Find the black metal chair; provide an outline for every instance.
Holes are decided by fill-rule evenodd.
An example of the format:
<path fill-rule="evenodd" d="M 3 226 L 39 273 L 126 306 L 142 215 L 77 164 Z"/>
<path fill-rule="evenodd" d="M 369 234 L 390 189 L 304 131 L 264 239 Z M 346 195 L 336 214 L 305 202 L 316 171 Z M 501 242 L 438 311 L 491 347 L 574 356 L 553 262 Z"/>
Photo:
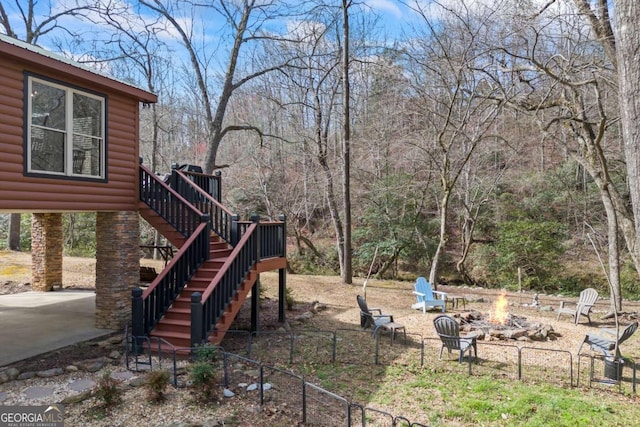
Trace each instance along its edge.
<path fill-rule="evenodd" d="M 404 338 L 406 342 L 406 330 L 404 326 L 398 323 L 394 322 L 393 316 L 388 314 L 383 314 L 381 308 L 369 308 L 365 300 L 361 295 L 357 295 L 357 300 L 360 310 L 360 324 L 363 329 L 372 329 L 372 335 L 375 336 L 381 328 L 390 332 L 391 334 L 391 343 L 394 343 L 396 331 L 402 331 L 404 334 Z"/>
<path fill-rule="evenodd" d="M 601 329 L 599 334 L 587 334 L 580 346 L 578 353 L 579 355 L 582 348 L 585 344 L 589 345 L 592 351 L 600 352 L 605 356 L 610 356 L 621 357 L 619 346 L 633 335 L 638 328 L 638 322 L 635 321 L 622 330 L 616 340 L 616 330 L 612 329 Z M 615 348 L 615 354 L 611 353 Z"/>
<path fill-rule="evenodd" d="M 474 352 L 474 357 L 477 361 L 477 347 L 476 336 L 460 336 L 460 327 L 457 321 L 448 315 L 439 315 L 433 320 L 436 331 L 442 342 L 439 358 L 440 360 L 445 346 L 450 354 L 452 350 L 459 351 L 459 363 L 462 363 L 465 352 L 467 352 L 471 362 L 471 353 Z"/>

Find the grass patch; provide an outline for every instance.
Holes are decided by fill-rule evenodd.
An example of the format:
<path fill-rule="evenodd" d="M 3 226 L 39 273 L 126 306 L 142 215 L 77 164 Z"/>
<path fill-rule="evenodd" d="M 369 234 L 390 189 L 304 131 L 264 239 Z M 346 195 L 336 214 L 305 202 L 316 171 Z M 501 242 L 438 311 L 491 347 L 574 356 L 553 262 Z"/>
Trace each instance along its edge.
<path fill-rule="evenodd" d="M 426 359 L 426 367 L 420 367 L 412 346 L 384 346 L 385 363 L 376 366 L 368 349 L 373 340 L 370 335 L 354 333 L 337 345 L 354 356 L 362 358 L 359 363 L 349 362 L 327 363 L 322 360 L 314 360 L 312 351 L 305 352 L 305 362 L 281 366 L 302 376 L 308 381 L 358 404 L 435 427 L 440 426 L 578 426 L 604 425 L 611 426 L 629 426 L 629 420 L 640 419 L 640 408 L 635 402 L 635 396 L 628 396 L 594 388 L 566 388 L 556 385 L 547 385 L 539 381 L 535 383 L 506 378 L 497 378 L 476 372 L 472 377 L 454 360 Z"/>
<path fill-rule="evenodd" d="M 555 386 L 537 385 L 519 381 L 507 381 L 425 369 L 410 372 L 403 366 L 390 366 L 387 370 L 389 374 L 376 385 L 377 389 L 365 404 L 397 414 L 411 414 L 412 421 L 427 423 L 432 426 L 478 426 L 583 426 L 600 425 L 617 426 L 629 425 L 629 420 L 640 418 L 640 409 L 630 398 L 620 395 L 611 395 L 592 389 L 567 389 Z"/>

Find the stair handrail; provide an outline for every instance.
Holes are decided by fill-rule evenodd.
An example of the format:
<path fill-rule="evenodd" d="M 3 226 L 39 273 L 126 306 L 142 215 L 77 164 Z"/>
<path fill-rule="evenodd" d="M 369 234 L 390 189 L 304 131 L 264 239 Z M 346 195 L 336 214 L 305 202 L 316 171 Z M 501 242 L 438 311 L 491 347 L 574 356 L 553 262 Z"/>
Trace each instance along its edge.
<path fill-rule="evenodd" d="M 220 319 L 226 308 L 251 270 L 259 260 L 258 235 L 259 225 L 257 221 L 248 226 L 230 255 L 202 294 L 196 293 L 192 294 L 191 309 L 191 335 L 192 347 L 204 342 Z"/>
<path fill-rule="evenodd" d="M 172 183 L 173 189 L 203 212 L 208 214 L 212 230 L 225 241 L 233 246 L 234 244 L 232 233 L 234 218 L 238 217 L 213 197 L 204 189 L 199 186 L 198 182 L 190 178 L 186 172 L 175 169 L 172 172 Z M 208 176 L 201 174 L 196 174 L 199 176 Z M 195 175 L 192 171 L 189 175 Z"/>
<path fill-rule="evenodd" d="M 209 228 L 207 222 L 202 222 L 194 233 L 189 237 L 167 265 L 147 288 L 140 294 L 141 302 L 140 313 L 136 312 L 135 303 L 133 310 L 133 334 L 137 336 L 147 335 L 156 325 L 179 295 L 188 281 L 203 262 L 209 258 Z"/>
<path fill-rule="evenodd" d="M 214 175 L 207 174 L 186 170 L 180 170 L 181 173 L 190 180 L 194 182 L 197 186 L 201 188 L 217 201 L 222 202 L 221 187 L 221 172 L 218 170 L 214 172 Z"/>
<path fill-rule="evenodd" d="M 140 199 L 185 237 L 190 236 L 202 221 L 203 213 L 188 200 L 168 185 L 154 173 L 147 168 L 142 164 L 139 165 L 140 193 Z"/>

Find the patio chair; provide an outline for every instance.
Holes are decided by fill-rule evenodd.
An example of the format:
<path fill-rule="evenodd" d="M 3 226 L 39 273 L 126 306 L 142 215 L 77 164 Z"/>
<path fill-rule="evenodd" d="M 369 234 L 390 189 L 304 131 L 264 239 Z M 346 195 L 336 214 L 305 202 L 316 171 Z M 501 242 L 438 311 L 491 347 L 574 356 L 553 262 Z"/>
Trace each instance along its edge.
<path fill-rule="evenodd" d="M 471 361 L 471 353 L 474 352 L 474 357 L 477 361 L 477 344 L 475 335 L 460 336 L 460 327 L 457 321 L 448 315 L 439 315 L 433 320 L 436 331 L 442 342 L 439 358 L 441 360 L 444 348 L 446 347 L 449 353 L 453 350 L 459 351 L 459 363 L 462 363 L 465 352 L 468 352 L 469 361 Z"/>
<path fill-rule="evenodd" d="M 430 283 L 423 277 L 418 277 L 414 286 L 415 289 L 412 293 L 416 295 L 417 302 L 412 305 L 412 309 L 422 309 L 423 313 L 426 313 L 427 307 L 433 308 L 440 307 L 443 314 L 446 310 L 446 303 L 447 293 L 433 290 Z"/>
<path fill-rule="evenodd" d="M 620 349 L 619 346 L 634 334 L 638 327 L 638 322 L 635 321 L 622 330 L 618 338 L 616 340 L 616 330 L 603 328 L 601 329 L 599 334 L 587 334 L 580 346 L 578 353 L 579 355 L 582 348 L 585 344 L 589 345 L 592 351 L 600 352 L 605 356 L 614 356 L 617 358 L 621 357 Z M 615 354 L 611 353 L 614 349 L 617 350 Z"/>
<path fill-rule="evenodd" d="M 598 298 L 598 292 L 592 288 L 586 288 L 581 293 L 578 302 L 574 303 L 576 307 L 566 307 L 566 304 L 573 304 L 569 302 L 561 301 L 557 316 L 558 321 L 561 315 L 570 315 L 574 317 L 574 323 L 578 324 L 580 316 L 586 316 L 588 320 L 589 324 L 591 324 L 590 316 L 590 312 Z"/>
<path fill-rule="evenodd" d="M 357 295 L 357 300 L 360 310 L 360 324 L 363 329 L 372 329 L 372 336 L 375 336 L 381 328 L 390 332 L 391 334 L 391 343 L 394 342 L 396 331 L 400 330 L 404 332 L 406 342 L 406 330 L 404 326 L 398 323 L 394 322 L 393 316 L 388 314 L 382 314 L 382 310 L 379 308 L 369 308 L 365 299 L 361 295 Z"/>

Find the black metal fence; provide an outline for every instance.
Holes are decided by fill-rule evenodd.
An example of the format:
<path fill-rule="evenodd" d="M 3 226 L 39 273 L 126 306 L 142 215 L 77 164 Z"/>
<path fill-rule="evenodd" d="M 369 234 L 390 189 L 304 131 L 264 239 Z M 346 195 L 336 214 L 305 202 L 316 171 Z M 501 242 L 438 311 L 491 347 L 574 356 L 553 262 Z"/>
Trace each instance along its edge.
<path fill-rule="evenodd" d="M 261 405 L 267 400 L 286 408 L 291 419 L 313 426 L 425 426 L 402 415 L 394 415 L 386 411 L 357 403 L 309 381 L 288 369 L 311 362 L 319 364 L 390 365 L 400 360 L 406 365 L 505 380 L 514 380 L 562 387 L 589 386 L 629 393 L 636 392 L 636 363 L 630 359 L 625 359 L 619 381 L 608 378 L 604 357 L 583 354 L 576 360 L 570 351 L 494 342 L 478 342 L 478 360 L 458 362 L 458 356 L 444 352 L 440 361 L 441 341 L 437 338 L 425 338 L 417 334 L 398 337 L 392 342 L 389 336 L 379 335 L 372 337 L 369 331 L 350 329 L 338 329 L 334 331 L 306 330 L 252 334 L 246 331 L 227 331 L 223 347 L 218 347 L 217 364 L 220 368 L 220 382 L 229 390 Z M 175 384 L 180 385 L 173 358 Z M 246 384 L 255 384 L 255 390 L 250 391 Z"/>

